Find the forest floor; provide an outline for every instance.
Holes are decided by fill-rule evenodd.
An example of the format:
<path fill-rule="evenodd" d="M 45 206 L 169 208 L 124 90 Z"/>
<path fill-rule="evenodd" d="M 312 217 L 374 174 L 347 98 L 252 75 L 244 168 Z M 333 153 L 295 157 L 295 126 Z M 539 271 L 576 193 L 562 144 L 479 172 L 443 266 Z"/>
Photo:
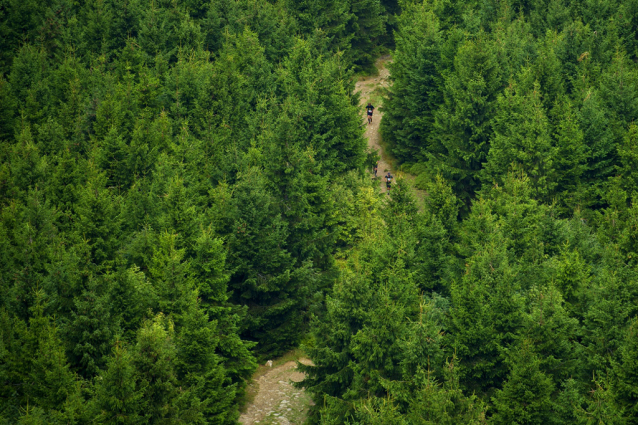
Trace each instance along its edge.
<path fill-rule="evenodd" d="M 304 423 L 309 409 L 313 403 L 309 395 L 305 393 L 303 389 L 296 389 L 291 382 L 300 382 L 305 375 L 296 369 L 296 361 L 306 364 L 311 364 L 310 360 L 303 357 L 301 351 L 297 350 L 273 361 L 272 368 L 265 365 L 260 366 L 253 376 L 252 380 L 247 389 L 247 396 L 248 402 L 244 407 L 239 422 L 244 425 L 261 424 L 276 424 L 283 425 Z M 362 108 L 362 118 L 366 129 L 365 136 L 368 140 L 368 146 L 378 152 L 380 156 L 378 167 L 378 178 L 381 191 L 386 192 L 385 180 L 381 177 L 389 171 L 396 177 L 406 178 L 414 187 L 414 176 L 397 170 L 394 165 L 396 161 L 385 150 L 379 130 L 379 125 L 383 115 L 381 109 L 385 93 L 390 84 L 389 75 L 387 65 L 391 60 L 391 56 L 387 55 L 378 59 L 376 63 L 378 74 L 373 76 L 361 77 L 356 84 L 355 92 L 360 93 L 360 101 Z M 370 101 L 375 107 L 372 125 L 367 123 L 367 117 L 364 108 Z M 415 193 L 419 199 L 423 199 L 425 192 L 415 189 Z"/>
<path fill-rule="evenodd" d="M 412 187 L 417 198 L 421 201 L 426 196 L 426 192 L 418 189 L 414 186 L 415 176 L 405 172 L 396 169 L 397 161 L 386 150 L 380 132 L 380 123 L 384 113 L 381 110 L 383 106 L 383 100 L 391 83 L 389 78 L 390 74 L 389 70 L 387 66 L 392 60 L 390 55 L 386 55 L 379 58 L 375 64 L 378 71 L 377 75 L 360 78 L 355 87 L 355 92 L 360 93 L 360 104 L 362 108 L 362 117 L 366 129 L 365 136 L 368 141 L 368 145 L 371 150 L 375 150 L 379 153 L 380 157 L 378 164 L 378 178 L 382 193 L 387 191 L 384 176 L 388 171 L 395 177 L 394 182 L 398 178 L 402 178 L 408 181 Z M 373 120 L 371 124 L 367 124 L 367 116 L 365 111 L 365 107 L 370 102 L 375 108 L 373 116 Z"/>

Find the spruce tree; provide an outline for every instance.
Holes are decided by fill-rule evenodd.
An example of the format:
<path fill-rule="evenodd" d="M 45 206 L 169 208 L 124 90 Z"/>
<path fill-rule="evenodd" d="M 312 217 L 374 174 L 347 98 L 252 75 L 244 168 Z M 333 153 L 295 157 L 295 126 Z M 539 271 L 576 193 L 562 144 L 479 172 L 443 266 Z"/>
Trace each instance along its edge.
<path fill-rule="evenodd" d="M 131 424 L 145 423 L 144 403 L 145 389 L 140 381 L 140 375 L 133 362 L 133 356 L 130 350 L 125 347 L 120 340 L 115 345 L 113 352 L 108 360 L 106 369 L 98 378 L 96 386 L 96 393 L 92 406 L 95 412 L 96 418 L 99 423 L 112 424 L 124 423 Z"/>
<path fill-rule="evenodd" d="M 510 263 L 506 249 L 505 241 L 499 230 L 492 228 L 492 235 L 473 256 L 466 260 L 465 272 L 460 279 L 452 284 L 451 293 L 450 329 L 447 338 L 449 344 L 459 357 L 460 379 L 466 389 L 481 394 L 491 394 L 502 386 L 507 373 L 504 354 L 514 341 L 520 329 L 522 300 L 519 294 L 518 283 L 515 274 L 516 270 Z"/>
<path fill-rule="evenodd" d="M 388 98 L 384 103 L 385 114 L 381 123 L 381 130 L 385 140 L 389 142 L 394 156 L 406 162 L 412 162 L 416 159 L 426 158 L 426 153 L 432 150 L 432 135 L 434 120 L 434 115 L 442 99 L 441 87 L 442 81 L 440 63 L 442 37 L 438 20 L 427 3 L 409 7 L 400 19 L 401 31 L 396 38 L 396 47 L 391 68 L 391 76 L 393 83 L 389 91 Z"/>
<path fill-rule="evenodd" d="M 69 318 L 63 322 L 62 333 L 68 348 L 69 361 L 79 375 L 87 379 L 94 377 L 106 365 L 106 357 L 109 353 L 116 335 L 119 331 L 119 323 L 115 314 L 120 313 L 111 309 L 109 295 L 108 281 L 91 276 L 83 290 L 76 289 L 79 293 L 73 300 L 74 305 L 71 310 Z"/>
<path fill-rule="evenodd" d="M 535 424 L 551 422 L 553 415 L 553 406 L 552 395 L 554 391 L 554 384 L 550 378 L 540 370 L 540 360 L 533 350 L 533 345 L 529 340 L 524 340 L 520 348 L 511 351 L 509 362 L 510 370 L 507 380 L 503 385 L 503 389 L 497 391 L 493 398 L 495 412 L 490 421 L 495 424 Z"/>
<path fill-rule="evenodd" d="M 307 301 L 307 297 L 314 284 L 314 272 L 309 262 L 298 264 L 287 250 L 287 240 L 290 230 L 277 208 L 276 199 L 268 192 L 263 174 L 257 169 L 251 169 L 240 180 L 234 188 L 233 213 L 228 242 L 230 254 L 228 258 L 229 266 L 232 271 L 229 288 L 232 292 L 231 300 L 238 305 L 248 307 L 248 313 L 244 318 L 242 326 L 242 337 L 257 342 L 257 350 L 264 355 L 280 354 L 296 344 L 301 335 L 304 305 Z"/>
<path fill-rule="evenodd" d="M 467 208 L 471 199 L 480 186 L 477 176 L 487 158 L 493 133 L 493 121 L 498 109 L 496 101 L 503 82 L 496 47 L 485 34 L 480 34 L 473 40 L 467 40 L 460 44 L 454 58 L 453 68 L 444 73 L 444 101 L 435 115 L 435 137 L 438 141 L 437 145 L 428 153 L 432 168 L 442 174 L 444 178 L 450 182 L 457 197 Z"/>
<path fill-rule="evenodd" d="M 64 403 L 77 389 L 74 375 L 71 371 L 67 362 L 64 348 L 58 335 L 58 331 L 52 319 L 45 315 L 44 306 L 45 294 L 38 290 L 28 323 L 16 317 L 12 317 L 5 311 L 1 312 L 2 329 L 1 333 L 3 349 L 2 372 L 6 381 L 3 387 L 3 399 L 0 411 L 5 417 L 14 421 L 18 418 L 22 409 L 35 408 L 41 409 L 43 414 L 63 410 Z"/>
<path fill-rule="evenodd" d="M 177 356 L 177 349 L 174 338 L 175 332 L 172 322 L 161 314 L 146 322 L 138 331 L 136 343 L 132 351 L 132 361 L 139 377 L 139 387 L 144 389 L 144 397 L 139 401 L 145 422 L 153 422 L 170 421 L 178 423 L 204 423 L 201 402 L 189 387 L 179 385 L 174 360 Z"/>
<path fill-rule="evenodd" d="M 549 201 L 556 190 L 555 165 L 556 152 L 551 139 L 550 127 L 542 101 L 542 95 L 540 91 L 540 86 L 537 82 L 530 88 L 521 83 L 512 83 L 498 100 L 499 112 L 494 121 L 494 136 L 482 177 L 485 184 L 501 183 L 502 176 L 506 176 L 513 164 L 517 165 L 529 176 L 535 197 Z"/>
<path fill-rule="evenodd" d="M 618 378 L 618 382 L 614 388 L 612 388 L 617 403 L 623 410 L 623 416 L 627 424 L 638 424 L 638 323 L 638 319 L 634 318 L 629 324 L 625 332 L 625 339 L 620 349 L 621 355 L 618 363 L 614 364 L 614 371 Z"/>
<path fill-rule="evenodd" d="M 627 134 L 623 140 L 622 144 L 618 145 L 618 154 L 620 161 L 619 165 L 617 166 L 618 174 L 622 176 L 622 180 L 621 182 L 623 189 L 635 199 L 637 198 L 638 194 L 638 126 L 632 124 L 629 128 Z"/>

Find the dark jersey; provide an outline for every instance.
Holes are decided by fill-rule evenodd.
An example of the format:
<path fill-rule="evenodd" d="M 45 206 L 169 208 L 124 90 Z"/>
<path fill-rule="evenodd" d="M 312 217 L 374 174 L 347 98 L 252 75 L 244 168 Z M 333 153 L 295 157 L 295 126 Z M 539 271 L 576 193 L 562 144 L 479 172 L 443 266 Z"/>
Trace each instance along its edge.
<path fill-rule="evenodd" d="M 373 110 L 374 110 L 374 106 L 370 105 L 366 106 L 366 107 L 368 114 L 372 114 Z"/>

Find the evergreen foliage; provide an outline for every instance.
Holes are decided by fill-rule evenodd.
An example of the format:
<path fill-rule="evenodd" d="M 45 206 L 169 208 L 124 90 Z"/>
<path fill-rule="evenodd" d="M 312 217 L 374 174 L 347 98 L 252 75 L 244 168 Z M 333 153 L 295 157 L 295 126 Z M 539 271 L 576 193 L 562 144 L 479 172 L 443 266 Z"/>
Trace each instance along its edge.
<path fill-rule="evenodd" d="M 400 11 L 398 3 L 377 0 L 310 2 L 108 0 L 80 2 L 3 2 L 0 6 L 0 289 L 3 330 L 0 352 L 0 418 L 11 423 L 236 423 L 244 390 L 259 358 L 275 356 L 297 345 L 307 329 L 310 309 L 317 308 L 336 271 L 334 257 L 348 223 L 359 222 L 359 210 L 337 215 L 332 184 L 352 193 L 373 190 L 361 176 L 366 154 L 352 78 L 354 70 L 369 69 L 379 52 L 392 43 L 390 19 Z M 348 202 L 337 207 L 348 211 Z"/>
<path fill-rule="evenodd" d="M 308 422 L 331 424 L 638 424 L 638 66 L 638 1 L 397 0 L 162 0 L 16 1 L 0 1 L 0 423 L 37 424 L 236 424 L 248 381 L 259 362 L 301 345 L 313 364 L 298 366 L 307 375 L 301 384 L 314 400 Z M 388 148 L 422 191 L 415 197 L 409 179 L 398 178 L 387 195 L 365 171 L 375 155 L 367 151 L 354 82 L 357 72 L 372 72 L 374 60 L 389 47 L 394 49 L 381 129 Z"/>

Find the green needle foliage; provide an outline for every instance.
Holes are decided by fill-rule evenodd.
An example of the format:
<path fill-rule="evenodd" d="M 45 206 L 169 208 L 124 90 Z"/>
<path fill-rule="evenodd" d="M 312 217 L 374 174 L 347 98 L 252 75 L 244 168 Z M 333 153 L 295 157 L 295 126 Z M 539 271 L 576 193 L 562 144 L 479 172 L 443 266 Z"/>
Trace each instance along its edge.
<path fill-rule="evenodd" d="M 200 1 L 57 1 L 5 3 L 0 6 L 0 303 L 3 325 L 0 353 L 0 418 L 9 423 L 237 423 L 243 392 L 260 358 L 272 358 L 297 345 L 307 331 L 311 310 L 318 310 L 336 272 L 335 255 L 348 223 L 357 223 L 351 230 L 357 235 L 364 222 L 353 201 L 336 203 L 334 187 L 380 202 L 362 173 L 366 154 L 352 72 L 370 69 L 379 52 L 393 43 L 389 29 L 400 11 L 399 3 L 375 0 L 318 2 Z"/>
<path fill-rule="evenodd" d="M 319 0 L 90 0 L 0 1 L 0 424 L 236 424 L 256 364 L 301 346 L 312 362 L 299 366 L 306 376 L 299 385 L 314 399 L 307 422 L 315 424 L 638 424 L 638 123 L 638 0 Z M 368 150 L 362 115 L 354 77 L 374 72 L 374 60 L 391 49 L 389 84 L 383 90 L 381 137 L 400 169 L 418 176 L 396 176 L 390 191 L 382 191 L 367 170 L 377 154 Z"/>

